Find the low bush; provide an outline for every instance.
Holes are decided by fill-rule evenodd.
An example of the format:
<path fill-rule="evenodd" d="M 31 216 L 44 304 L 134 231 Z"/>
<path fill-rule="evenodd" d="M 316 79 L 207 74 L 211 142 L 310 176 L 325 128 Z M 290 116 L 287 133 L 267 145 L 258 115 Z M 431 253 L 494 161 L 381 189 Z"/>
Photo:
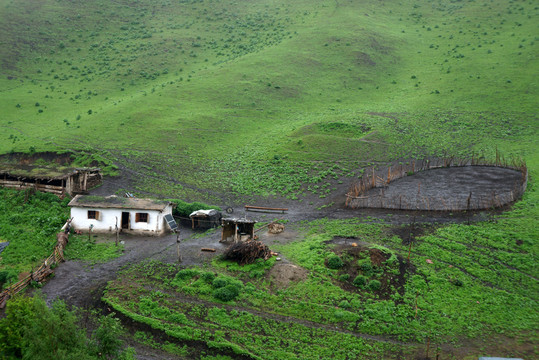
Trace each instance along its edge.
<path fill-rule="evenodd" d="M 229 285 L 229 281 L 227 279 L 220 277 L 218 277 L 214 279 L 212 283 L 213 287 L 217 289 L 222 288 L 228 285 Z"/>
<path fill-rule="evenodd" d="M 373 270 L 373 268 L 371 264 L 367 263 L 361 263 L 359 267 L 361 271 L 365 274 L 370 274 Z"/>
<path fill-rule="evenodd" d="M 381 287 L 381 282 L 377 280 L 371 280 L 368 285 L 369 289 L 373 290 L 371 291 L 376 291 L 380 289 Z"/>
<path fill-rule="evenodd" d="M 353 284 L 358 287 L 362 287 L 366 285 L 367 283 L 367 278 L 361 274 L 354 279 Z"/>
<path fill-rule="evenodd" d="M 213 296 L 218 299 L 222 301 L 227 302 L 232 300 L 236 298 L 239 294 L 240 293 L 239 288 L 233 285 L 226 285 L 226 286 L 218 288 L 214 291 Z"/>
<path fill-rule="evenodd" d="M 333 269 L 339 269 L 343 267 L 345 265 L 344 264 L 341 258 L 338 256 L 334 254 L 331 254 L 327 259 L 327 264 L 328 268 Z"/>
<path fill-rule="evenodd" d="M 215 278 L 216 278 L 216 274 L 211 272 L 204 272 L 201 276 L 202 279 L 208 283 L 212 283 Z"/>
<path fill-rule="evenodd" d="M 191 269 L 185 269 L 181 270 L 176 274 L 175 279 L 176 280 L 184 280 L 200 275 L 200 271 L 193 269 L 189 268 Z"/>
<path fill-rule="evenodd" d="M 166 200 L 172 202 L 175 206 L 173 210 L 173 215 L 180 217 L 188 217 L 193 212 L 199 210 L 207 210 L 214 209 L 219 211 L 221 210 L 219 207 L 205 204 L 200 202 L 196 202 L 190 203 L 177 199 L 168 199 Z"/>

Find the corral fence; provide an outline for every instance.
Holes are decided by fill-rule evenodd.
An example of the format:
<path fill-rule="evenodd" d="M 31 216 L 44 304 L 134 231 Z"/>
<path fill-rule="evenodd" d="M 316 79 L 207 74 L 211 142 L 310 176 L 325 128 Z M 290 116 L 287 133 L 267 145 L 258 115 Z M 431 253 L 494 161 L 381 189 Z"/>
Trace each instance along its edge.
<path fill-rule="evenodd" d="M 441 158 L 432 158 L 410 161 L 376 169 L 374 166 L 366 169 L 363 176 L 351 186 L 346 196 L 346 206 L 352 208 L 375 208 L 413 210 L 450 211 L 479 210 L 501 207 L 518 200 L 526 190 L 528 178 L 528 170 L 525 162 L 521 159 L 508 161 L 501 157 L 497 151 L 495 160 L 490 161 L 482 157 L 472 157 L 468 159 L 458 159 L 453 157 Z M 497 167 L 515 170 L 520 172 L 521 176 L 509 191 L 477 195 L 463 191 L 461 195 L 455 195 L 450 198 L 423 195 L 419 187 L 417 194 L 407 196 L 403 194 L 393 195 L 386 194 L 385 189 L 392 181 L 423 171 L 440 168 L 461 167 L 466 166 L 480 166 Z M 373 193 L 370 189 L 380 188 L 379 194 Z"/>
<path fill-rule="evenodd" d="M 66 224 L 67 230 L 57 234 L 57 243 L 54 248 L 53 252 L 35 271 L 33 270 L 16 283 L 3 290 L 0 294 L 0 308 L 4 308 L 8 300 L 15 295 L 22 291 L 33 282 L 39 283 L 55 272 L 53 271 L 54 267 L 65 260 L 63 252 L 68 240 L 68 236 L 70 220 Z"/>

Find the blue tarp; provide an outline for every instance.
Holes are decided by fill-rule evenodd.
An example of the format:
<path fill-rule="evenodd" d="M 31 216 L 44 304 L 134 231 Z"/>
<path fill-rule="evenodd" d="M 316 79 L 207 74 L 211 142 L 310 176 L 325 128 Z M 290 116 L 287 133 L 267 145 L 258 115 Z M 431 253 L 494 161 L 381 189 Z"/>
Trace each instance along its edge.
<path fill-rule="evenodd" d="M 0 253 L 2 253 L 5 248 L 9 245 L 9 242 L 0 242 Z"/>

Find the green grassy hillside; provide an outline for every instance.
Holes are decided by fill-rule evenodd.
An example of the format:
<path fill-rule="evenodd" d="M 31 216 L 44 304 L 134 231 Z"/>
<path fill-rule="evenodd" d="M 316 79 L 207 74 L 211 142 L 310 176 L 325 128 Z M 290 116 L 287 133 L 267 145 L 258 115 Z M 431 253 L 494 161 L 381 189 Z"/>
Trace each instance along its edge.
<path fill-rule="evenodd" d="M 332 176 L 339 177 L 356 172 L 363 161 L 380 161 L 442 151 L 457 153 L 473 148 L 491 154 L 495 145 L 506 147 L 508 152 L 524 156 L 522 141 L 537 133 L 537 9 L 535 2 L 457 1 L 292 1 L 116 1 L 73 2 L 69 1 L 1 1 L 0 6 L 0 96 L 1 120 L 0 152 L 69 149 L 96 153 L 161 180 L 160 191 L 165 196 L 197 198 L 206 194 L 188 187 L 260 194 L 279 193 L 295 198 L 307 190 L 309 180 L 323 187 Z M 152 185 L 141 182 L 136 190 L 149 191 Z"/>
<path fill-rule="evenodd" d="M 507 158 L 524 158 L 529 168 L 528 191 L 509 211 L 496 215 L 478 214 L 489 221 L 428 227 L 409 246 L 400 235 L 407 227 L 375 223 L 368 217 L 287 224 L 286 241 L 271 246 L 306 278 L 276 289 L 269 281 L 274 261 L 238 268 L 218 260 L 190 270 L 160 263 L 136 264 L 110 283 L 102 296 L 115 311 L 153 328 L 152 334 L 168 335 L 158 345 L 149 332 L 135 331 L 137 341 L 182 356 L 205 359 L 252 358 L 408 358 L 436 356 L 471 360 L 486 354 L 528 358 L 537 357 L 537 243 L 539 154 L 538 150 L 539 6 L 534 0 L 321 0 L 317 1 L 251 0 L 132 0 L 128 1 L 0 0 L 0 155 L 13 152 L 72 151 L 78 153 L 75 165 L 86 165 L 95 159 L 127 179 L 125 191 L 220 205 L 240 204 L 248 195 L 281 196 L 300 201 L 307 217 L 311 209 L 331 206 L 366 166 L 425 156 L 495 156 L 498 150 Z M 50 253 L 51 233 L 32 237 L 32 208 L 13 215 L 10 206 L 24 195 L 6 191 L 3 239 L 11 242 L 0 265 L 6 281 Z M 386 255 L 383 263 L 370 264 L 365 253 L 339 247 L 338 239 L 352 240 Z M 66 255 L 88 259 L 101 251 L 88 243 Z M 236 288 L 236 300 L 225 300 L 215 278 Z M 66 204 L 52 207 L 56 227 Z M 339 269 L 328 266 L 337 254 L 344 262 Z M 415 216 L 409 227 L 409 240 L 415 227 Z M 48 219 L 40 209 L 38 223 Z"/>

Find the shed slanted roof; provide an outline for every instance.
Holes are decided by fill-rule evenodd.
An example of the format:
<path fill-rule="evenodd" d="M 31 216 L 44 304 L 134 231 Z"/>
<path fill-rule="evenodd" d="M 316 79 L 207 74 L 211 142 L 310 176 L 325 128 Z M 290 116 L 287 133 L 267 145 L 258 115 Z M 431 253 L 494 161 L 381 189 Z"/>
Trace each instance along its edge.
<path fill-rule="evenodd" d="M 220 213 L 216 210 L 214 209 L 210 209 L 208 210 L 198 210 L 193 212 L 188 216 L 192 217 L 197 216 L 205 217 L 209 217 L 214 216 L 219 214 Z"/>
<path fill-rule="evenodd" d="M 172 203 L 168 201 L 136 198 L 129 198 L 114 196 L 103 197 L 101 196 L 81 195 L 77 195 L 69 202 L 68 206 L 74 207 L 95 208 L 133 209 L 146 210 L 154 210 L 163 211 L 168 206 L 172 204 Z"/>
<path fill-rule="evenodd" d="M 54 167 L 50 166 L 22 165 L 10 165 L 0 164 L 0 175 L 5 176 L 3 175 L 24 179 L 28 178 L 48 180 L 66 179 L 80 172 L 97 172 L 101 170 L 98 168 L 82 168 L 62 166 L 58 166 Z"/>
<path fill-rule="evenodd" d="M 237 218 L 225 218 L 221 220 L 225 223 L 245 224 L 254 224 L 258 222 L 254 220 L 244 219 L 246 218 L 241 219 Z"/>

